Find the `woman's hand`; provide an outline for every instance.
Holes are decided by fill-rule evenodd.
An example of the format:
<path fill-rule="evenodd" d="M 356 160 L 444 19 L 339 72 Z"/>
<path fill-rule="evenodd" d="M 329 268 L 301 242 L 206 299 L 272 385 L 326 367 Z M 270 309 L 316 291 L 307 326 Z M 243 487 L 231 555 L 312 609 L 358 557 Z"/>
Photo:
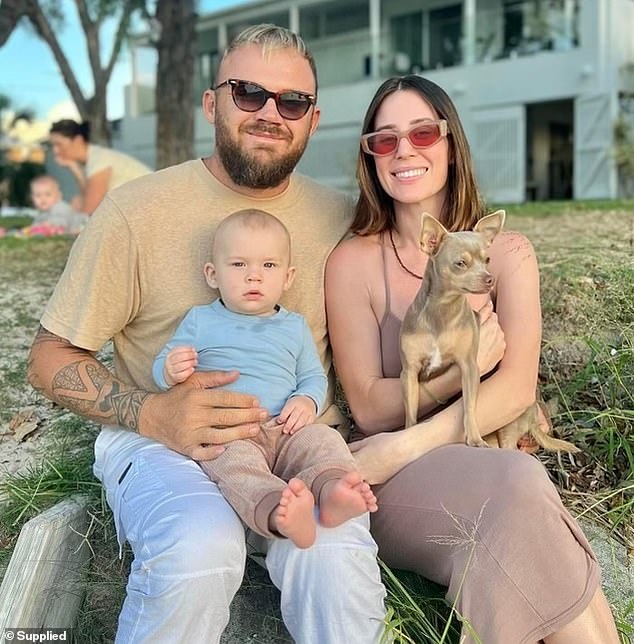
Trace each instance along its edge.
<path fill-rule="evenodd" d="M 546 434 L 550 434 L 553 428 L 549 410 L 543 402 L 537 402 L 537 423 L 540 431 Z M 527 433 L 518 439 L 517 446 L 519 450 L 529 454 L 532 454 L 538 451 L 540 447 L 532 436 Z"/>
<path fill-rule="evenodd" d="M 63 156 L 57 155 L 55 158 L 56 163 L 62 167 L 68 168 L 78 184 L 79 188 L 83 191 L 86 181 L 84 170 L 83 166 L 76 160 Z M 84 211 L 81 208 L 80 211 Z"/>
<path fill-rule="evenodd" d="M 60 166 L 72 169 L 80 167 L 79 166 L 78 162 L 75 160 L 66 156 L 56 155 L 54 158 L 55 162 Z"/>
<path fill-rule="evenodd" d="M 355 458 L 358 467 L 364 479 L 371 484 L 380 484 L 385 482 L 409 463 L 413 461 L 418 456 L 403 448 L 404 431 L 379 433 L 348 445 Z"/>

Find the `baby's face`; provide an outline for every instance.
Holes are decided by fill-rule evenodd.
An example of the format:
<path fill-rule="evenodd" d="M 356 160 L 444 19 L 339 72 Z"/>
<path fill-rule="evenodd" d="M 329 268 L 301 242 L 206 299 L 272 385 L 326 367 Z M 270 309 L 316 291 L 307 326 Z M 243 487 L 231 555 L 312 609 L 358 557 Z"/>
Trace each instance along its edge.
<path fill-rule="evenodd" d="M 32 186 L 31 191 L 31 199 L 36 209 L 40 211 L 49 211 L 57 202 L 61 200 L 61 194 L 57 186 L 53 182 L 39 182 Z"/>
<path fill-rule="evenodd" d="M 266 316 L 272 315 L 284 291 L 290 287 L 294 276 L 294 269 L 289 267 L 288 243 L 283 235 L 276 228 L 253 229 L 238 225 L 225 233 L 222 242 L 216 250 L 215 263 L 205 265 L 205 275 L 210 286 L 218 289 L 226 307 L 233 311 L 249 315 Z"/>

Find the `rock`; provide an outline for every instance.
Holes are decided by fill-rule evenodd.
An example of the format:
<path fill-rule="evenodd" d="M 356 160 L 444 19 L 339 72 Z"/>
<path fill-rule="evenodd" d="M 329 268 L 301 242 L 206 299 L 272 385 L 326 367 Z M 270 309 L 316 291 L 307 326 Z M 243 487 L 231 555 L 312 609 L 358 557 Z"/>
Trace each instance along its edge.
<path fill-rule="evenodd" d="M 625 612 L 626 608 L 634 599 L 634 560 L 628 555 L 625 547 L 610 536 L 606 530 L 592 523 L 580 521 L 585 534 L 590 542 L 602 570 L 602 584 L 605 594 L 617 617 L 620 611 Z M 626 621 L 634 627 L 634 611 L 625 616 Z"/>

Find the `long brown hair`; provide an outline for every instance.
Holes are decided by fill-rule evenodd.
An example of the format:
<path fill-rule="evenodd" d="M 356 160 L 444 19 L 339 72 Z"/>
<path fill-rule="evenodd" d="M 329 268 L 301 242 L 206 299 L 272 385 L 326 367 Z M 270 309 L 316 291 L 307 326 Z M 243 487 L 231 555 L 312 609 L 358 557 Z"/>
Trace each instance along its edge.
<path fill-rule="evenodd" d="M 431 81 L 418 75 L 388 78 L 377 90 L 367 110 L 362 127 L 362 134 L 374 131 L 377 111 L 386 97 L 399 90 L 412 90 L 418 93 L 435 111 L 439 119 L 445 119 L 448 123 L 448 143 L 450 164 L 448 170 L 446 198 L 441 218 L 446 227 L 452 231 L 471 229 L 484 213 L 484 205 L 476 183 L 470 148 L 456 109 L 450 98 L 443 89 Z M 370 235 L 395 228 L 395 216 L 393 200 L 383 189 L 379 181 L 374 160 L 360 149 L 357 164 L 357 176 L 360 192 L 350 230 L 359 235 Z"/>

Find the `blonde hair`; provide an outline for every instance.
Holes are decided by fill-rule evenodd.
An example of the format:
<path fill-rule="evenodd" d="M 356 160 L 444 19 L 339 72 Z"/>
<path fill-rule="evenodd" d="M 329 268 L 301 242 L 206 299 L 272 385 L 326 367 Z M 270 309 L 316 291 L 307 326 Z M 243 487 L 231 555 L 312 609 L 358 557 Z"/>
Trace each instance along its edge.
<path fill-rule="evenodd" d="M 287 242 L 289 260 L 290 262 L 291 244 L 290 235 L 286 227 L 283 222 L 273 215 L 263 210 L 253 208 L 249 208 L 234 212 L 221 221 L 216 229 L 212 245 L 212 256 L 215 256 L 217 252 L 217 245 L 222 241 L 222 237 L 224 233 L 234 226 L 248 228 L 254 231 L 269 229 L 277 229 Z"/>
<path fill-rule="evenodd" d="M 260 23 L 246 28 L 236 35 L 226 49 L 219 63 L 218 70 L 222 66 L 223 62 L 230 53 L 246 45 L 253 44 L 261 46 L 264 53 L 271 51 L 283 49 L 289 49 L 293 50 L 303 57 L 308 63 L 314 76 L 316 95 L 318 82 L 316 67 L 314 59 L 303 39 L 297 34 L 285 28 L 269 23 Z"/>
<path fill-rule="evenodd" d="M 60 191 L 60 187 L 59 183 L 53 176 L 44 174 L 46 175 L 40 175 L 33 178 L 30 182 L 30 188 L 32 189 L 37 186 L 46 183 L 51 185 Z"/>

